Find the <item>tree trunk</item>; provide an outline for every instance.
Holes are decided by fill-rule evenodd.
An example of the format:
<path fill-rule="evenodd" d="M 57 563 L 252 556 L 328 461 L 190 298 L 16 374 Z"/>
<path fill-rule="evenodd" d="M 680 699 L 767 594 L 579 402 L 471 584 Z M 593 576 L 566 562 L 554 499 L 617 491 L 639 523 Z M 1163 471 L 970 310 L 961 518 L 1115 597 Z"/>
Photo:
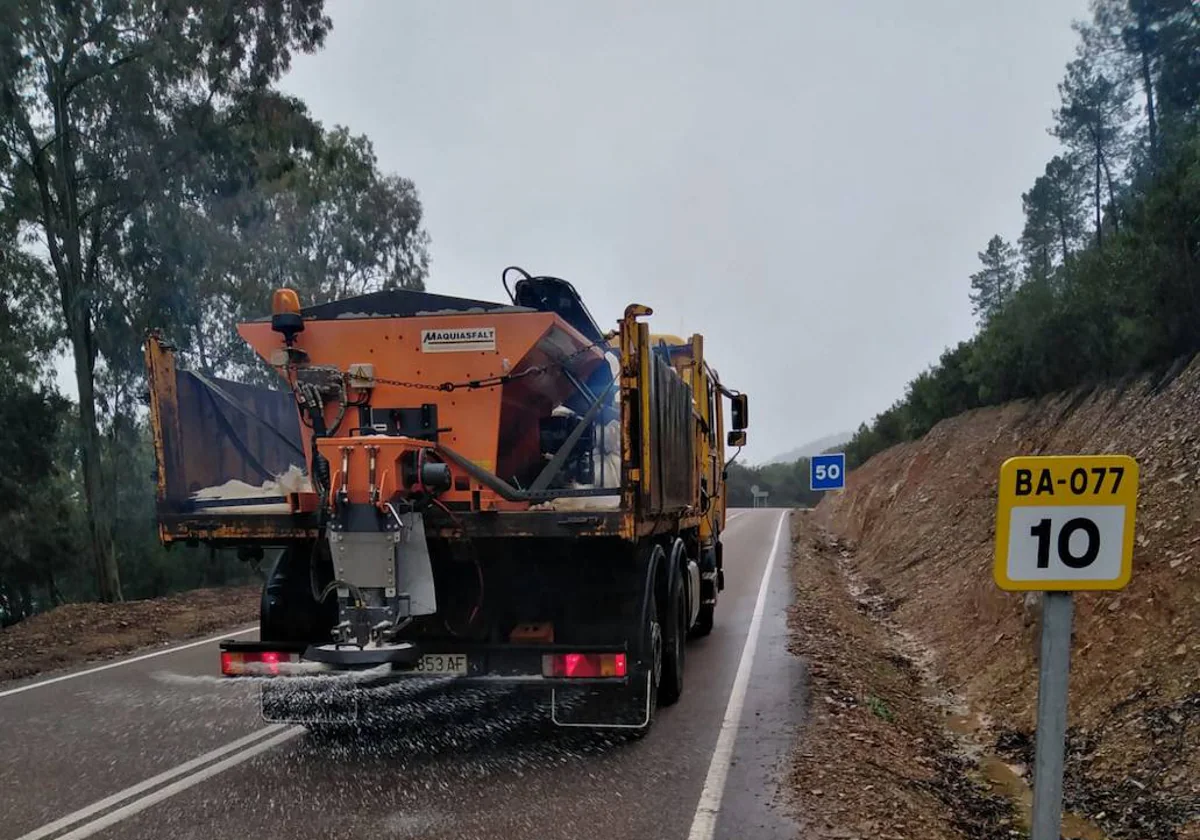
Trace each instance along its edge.
<path fill-rule="evenodd" d="M 1137 19 L 1138 45 L 1141 80 L 1145 96 L 1149 145 L 1152 170 L 1156 169 L 1158 153 L 1157 122 L 1154 95 L 1154 85 L 1150 57 L 1149 37 L 1146 8 L 1144 3 L 1135 3 Z"/>
<path fill-rule="evenodd" d="M 226 585 L 224 557 L 219 550 L 214 547 L 210 547 L 208 552 L 207 565 L 204 576 L 204 585 L 211 587 L 220 587 Z"/>
<path fill-rule="evenodd" d="M 1094 198 L 1095 210 L 1095 223 L 1097 248 L 1101 250 L 1103 243 L 1102 229 L 1101 206 L 1102 198 L 1101 194 L 1102 190 L 1101 173 L 1101 154 L 1098 148 L 1095 156 Z"/>
<path fill-rule="evenodd" d="M 201 369 L 206 375 L 213 376 L 215 373 L 209 361 L 204 330 L 203 316 L 202 314 L 197 317 L 195 335 L 196 333 L 196 345 Z"/>
<path fill-rule="evenodd" d="M 58 587 L 52 570 L 48 570 L 46 574 L 46 584 L 52 606 L 58 606 L 66 602 L 61 592 Z"/>
<path fill-rule="evenodd" d="M 1106 157 L 1101 156 L 1101 160 L 1108 191 L 1111 218 L 1115 232 L 1119 232 L 1119 214 L 1115 199 L 1115 188 L 1109 165 Z"/>
<path fill-rule="evenodd" d="M 1069 242 L 1067 232 L 1067 222 L 1066 213 L 1061 205 L 1058 207 L 1057 220 L 1058 224 L 1063 257 L 1063 265 L 1066 265 L 1070 256 Z"/>
<path fill-rule="evenodd" d="M 101 479 L 100 445 L 95 413 L 94 366 L 87 278 L 84 267 L 80 216 L 76 192 L 78 181 L 61 68 L 45 58 L 58 154 L 51 161 L 47 155 L 48 145 L 38 138 L 21 96 L 7 83 L 4 90 L 9 101 L 19 103 L 10 113 L 27 149 L 30 170 L 37 187 L 47 248 L 56 275 L 68 338 L 72 344 L 79 401 L 78 428 L 90 546 L 100 597 L 105 600 L 121 600 L 120 580 L 102 507 L 104 497 Z"/>
<path fill-rule="evenodd" d="M 92 259 L 85 271 L 82 228 L 77 195 L 78 180 L 69 114 L 63 94 L 63 75 L 52 66 L 47 69 L 52 81 L 51 88 L 58 154 L 54 164 L 60 199 L 60 225 L 52 225 L 53 207 L 46 206 L 47 236 L 57 227 L 61 238 L 61 254 L 55 264 L 69 340 L 72 344 L 79 401 L 79 436 L 90 549 L 97 577 L 98 593 L 103 601 L 123 601 L 118 569 L 104 504 L 105 499 L 101 462 L 101 441 L 96 419 L 94 379 L 95 354 L 91 324 Z M 91 248 L 98 248 L 98 231 L 93 227 Z"/>
<path fill-rule="evenodd" d="M 70 336 L 73 347 L 79 400 L 79 421 L 80 445 L 89 541 L 100 598 L 104 601 L 123 601 L 118 569 L 105 514 L 100 452 L 101 442 L 96 420 L 94 380 L 89 317 L 76 302 L 68 307 Z"/>

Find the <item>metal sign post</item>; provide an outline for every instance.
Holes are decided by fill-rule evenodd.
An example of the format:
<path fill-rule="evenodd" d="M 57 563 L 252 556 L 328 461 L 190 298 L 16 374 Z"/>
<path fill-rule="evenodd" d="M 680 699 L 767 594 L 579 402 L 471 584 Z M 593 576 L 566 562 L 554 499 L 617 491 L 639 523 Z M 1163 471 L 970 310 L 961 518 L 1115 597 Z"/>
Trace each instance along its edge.
<path fill-rule="evenodd" d="M 769 491 L 761 491 L 757 485 L 751 486 L 752 503 L 752 507 L 757 508 L 766 507 L 766 501 L 769 495 Z"/>
<path fill-rule="evenodd" d="M 1062 809 L 1062 797 L 1067 719 L 1070 653 L 1073 613 L 1073 595 L 1069 592 L 1046 592 L 1043 596 L 1035 754 L 1032 823 L 1031 840 L 1059 840 Z"/>
<path fill-rule="evenodd" d="M 1006 591 L 1043 591 L 1031 840 L 1060 840 L 1074 590 L 1114 590 L 1124 588 L 1131 576 L 1138 475 L 1137 464 L 1130 456 L 1047 456 L 1010 458 L 1001 468 L 997 510 L 994 579 Z"/>

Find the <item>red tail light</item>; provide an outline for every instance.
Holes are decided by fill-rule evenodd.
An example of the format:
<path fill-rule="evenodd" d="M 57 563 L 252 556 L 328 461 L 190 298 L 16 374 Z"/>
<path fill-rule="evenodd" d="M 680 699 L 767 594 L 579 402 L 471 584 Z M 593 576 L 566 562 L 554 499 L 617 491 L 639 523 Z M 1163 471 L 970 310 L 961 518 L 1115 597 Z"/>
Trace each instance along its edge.
<path fill-rule="evenodd" d="M 294 654 L 284 653 L 273 651 L 221 651 L 221 671 L 223 676 L 236 676 L 249 674 L 278 676 L 280 663 L 286 663 L 298 661 L 298 657 Z"/>
<path fill-rule="evenodd" d="M 624 677 L 627 673 L 627 661 L 625 653 L 600 653 L 596 654 L 574 653 L 547 655 L 543 656 L 543 675 L 549 677 L 572 678 L 591 678 Z"/>

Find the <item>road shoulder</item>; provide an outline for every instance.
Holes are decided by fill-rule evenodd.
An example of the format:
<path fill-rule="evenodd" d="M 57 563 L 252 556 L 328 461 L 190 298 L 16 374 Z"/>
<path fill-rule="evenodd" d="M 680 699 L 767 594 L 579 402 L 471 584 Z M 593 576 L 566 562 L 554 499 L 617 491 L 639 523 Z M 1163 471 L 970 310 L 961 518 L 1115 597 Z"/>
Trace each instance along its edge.
<path fill-rule="evenodd" d="M 808 697 L 807 675 L 802 659 L 789 650 L 788 616 L 793 597 L 790 576 L 790 523 L 785 519 L 777 556 L 766 581 L 764 607 L 754 659 L 750 667 L 745 703 L 737 728 L 737 735 L 725 786 L 725 793 L 714 836 L 720 840 L 733 840 L 750 837 L 760 840 L 794 840 L 799 830 L 786 805 L 786 791 L 788 768 Z"/>
<path fill-rule="evenodd" d="M 255 585 L 191 591 L 168 597 L 111 604 L 89 603 L 67 604 L 30 618 L 0 631 L 0 685 L 87 664 L 96 664 L 116 657 L 146 652 L 166 644 L 186 642 L 231 628 L 240 627 L 257 622 L 261 587 Z"/>
<path fill-rule="evenodd" d="M 873 610 L 886 611 L 886 603 L 871 604 L 843 575 L 838 567 L 849 551 L 813 524 L 810 514 L 799 512 L 793 516 L 793 546 L 791 570 L 794 598 L 789 618 L 791 634 L 789 649 L 807 662 L 811 692 L 789 776 L 791 807 L 807 838 L 899 838 L 997 840 L 1010 837 L 1018 822 L 1010 801 L 992 793 L 978 777 L 974 760 L 944 726 L 945 714 L 934 707 L 921 667 L 885 625 L 871 616 Z"/>

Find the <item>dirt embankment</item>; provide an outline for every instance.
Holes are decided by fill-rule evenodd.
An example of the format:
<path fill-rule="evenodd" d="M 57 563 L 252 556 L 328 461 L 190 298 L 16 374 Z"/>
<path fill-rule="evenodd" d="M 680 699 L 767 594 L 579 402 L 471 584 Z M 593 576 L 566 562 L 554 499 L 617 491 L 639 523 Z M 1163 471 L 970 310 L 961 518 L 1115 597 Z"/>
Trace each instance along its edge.
<path fill-rule="evenodd" d="M 983 738 L 1018 765 L 1031 757 L 1036 693 L 1037 602 L 1035 598 L 998 591 L 991 577 L 997 474 L 1004 458 L 1024 454 L 1128 453 L 1139 461 L 1141 478 L 1133 581 L 1122 593 L 1076 595 L 1066 806 L 1098 823 L 1113 840 L 1193 840 L 1200 837 L 1200 361 L 1196 361 L 1171 378 L 1136 380 L 1117 386 L 970 412 L 937 425 L 924 439 L 887 450 L 850 475 L 848 489 L 823 501 L 814 517 L 853 549 L 848 570 L 881 595 L 895 624 L 932 653 L 931 668 L 967 700 Z"/>
<path fill-rule="evenodd" d="M 158 645 L 185 640 L 256 622 L 258 618 L 261 587 L 252 586 L 197 590 L 170 597 L 113 604 L 85 603 L 64 605 L 0 631 L 0 681 L 29 677 L 45 672 L 121 655 Z"/>
<path fill-rule="evenodd" d="M 888 604 L 850 578 L 853 555 L 841 541 L 814 525 L 811 514 L 797 512 L 794 516 L 792 575 L 796 593 L 789 617 L 792 652 L 807 660 L 810 681 L 809 704 L 789 778 L 795 817 L 803 828 L 802 837 L 825 840 L 1010 840 L 1020 821 L 1012 802 L 990 790 L 968 748 L 945 729 L 936 701 L 936 690 L 922 670 L 919 651 L 911 650 L 887 620 Z"/>

